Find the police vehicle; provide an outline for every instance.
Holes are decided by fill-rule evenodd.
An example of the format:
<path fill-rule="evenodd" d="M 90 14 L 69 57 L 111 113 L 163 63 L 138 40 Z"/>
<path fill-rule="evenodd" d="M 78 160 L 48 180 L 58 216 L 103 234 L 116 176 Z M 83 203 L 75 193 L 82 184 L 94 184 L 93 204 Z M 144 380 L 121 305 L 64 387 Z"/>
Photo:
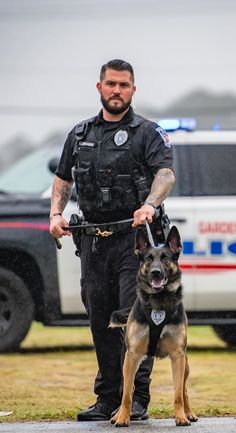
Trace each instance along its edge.
<path fill-rule="evenodd" d="M 188 131 L 184 119 L 182 129 L 180 124 L 176 131 L 171 133 L 171 140 L 173 144 L 175 159 L 176 183 L 171 196 L 165 201 L 166 211 L 171 221 L 178 226 L 183 240 L 183 250 L 180 261 L 183 277 L 185 297 L 185 306 L 188 313 L 189 324 L 211 324 L 218 335 L 230 345 L 236 344 L 236 207 L 236 172 L 234 167 L 236 158 L 236 131 Z"/>
<path fill-rule="evenodd" d="M 163 121 L 158 123 L 169 130 L 170 139 L 174 148 L 176 183 L 170 197 L 165 202 L 165 208 L 172 224 L 177 225 L 183 241 L 183 250 L 180 262 L 183 273 L 184 295 L 184 302 L 190 324 L 212 325 L 217 334 L 229 345 L 236 345 L 236 173 L 235 169 L 236 153 L 236 131 L 196 131 L 190 121 L 168 121 L 168 125 Z M 63 247 L 59 251 L 49 232 L 50 195 L 53 176 L 51 170 L 60 154 L 62 148 L 54 147 L 39 149 L 21 160 L 0 176 L 0 352 L 11 350 L 19 346 L 29 329 L 32 321 L 36 320 L 50 326 L 65 325 L 71 326 L 88 325 L 88 320 L 80 296 L 80 260 L 75 255 L 75 248 L 71 237 L 64 237 L 61 242 Z M 65 214 L 69 221 L 70 215 L 77 212 L 76 200 L 74 194 L 66 207 Z"/>

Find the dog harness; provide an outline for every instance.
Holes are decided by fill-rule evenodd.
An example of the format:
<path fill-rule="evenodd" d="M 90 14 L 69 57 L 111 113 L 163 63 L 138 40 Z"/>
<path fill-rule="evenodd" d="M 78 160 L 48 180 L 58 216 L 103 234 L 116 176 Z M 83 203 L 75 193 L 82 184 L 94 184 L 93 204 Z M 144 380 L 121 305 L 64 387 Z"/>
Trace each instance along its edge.
<path fill-rule="evenodd" d="M 155 310 L 145 306 L 144 308 L 144 312 L 149 325 L 149 343 L 148 348 L 147 355 L 153 357 L 155 356 L 156 352 L 157 343 L 159 339 L 163 329 L 166 324 L 168 323 L 171 316 L 171 313 L 164 310 Z"/>
<path fill-rule="evenodd" d="M 149 343 L 148 348 L 147 355 L 153 357 L 156 353 L 157 344 L 162 332 L 163 328 L 169 323 L 176 325 L 180 323 L 184 319 L 184 315 L 185 315 L 182 302 L 180 302 L 182 297 L 181 293 L 182 289 L 181 284 L 175 293 L 175 297 L 179 300 L 179 304 L 172 308 L 168 308 L 167 310 L 156 310 L 152 309 L 147 299 L 142 302 L 142 310 L 145 318 L 149 326 Z"/>

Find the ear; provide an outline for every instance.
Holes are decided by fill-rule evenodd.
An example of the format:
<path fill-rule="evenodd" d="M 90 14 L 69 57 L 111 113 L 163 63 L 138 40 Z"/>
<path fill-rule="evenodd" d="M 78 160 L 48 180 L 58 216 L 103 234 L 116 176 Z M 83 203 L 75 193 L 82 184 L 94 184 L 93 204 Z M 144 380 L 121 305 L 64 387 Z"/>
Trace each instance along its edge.
<path fill-rule="evenodd" d="M 176 226 L 172 226 L 168 234 L 166 242 L 165 242 L 166 244 L 175 255 L 176 253 L 177 260 L 182 250 L 182 247 L 180 235 L 178 230 Z"/>
<path fill-rule="evenodd" d="M 147 248 L 151 246 L 151 245 L 145 232 L 140 228 L 138 228 L 136 232 L 135 244 L 135 248 L 134 252 L 141 257 L 142 257 Z"/>
<path fill-rule="evenodd" d="M 97 82 L 96 87 L 99 93 L 101 93 L 101 82 Z"/>

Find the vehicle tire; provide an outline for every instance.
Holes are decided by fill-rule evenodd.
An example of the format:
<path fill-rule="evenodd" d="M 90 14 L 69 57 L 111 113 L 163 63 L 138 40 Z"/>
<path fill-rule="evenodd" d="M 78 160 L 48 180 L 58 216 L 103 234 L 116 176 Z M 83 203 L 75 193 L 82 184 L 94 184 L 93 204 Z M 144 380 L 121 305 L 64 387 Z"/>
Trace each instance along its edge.
<path fill-rule="evenodd" d="M 213 328 L 216 333 L 223 341 L 227 343 L 228 346 L 236 346 L 236 325 L 234 324 L 230 325 L 214 325 Z"/>
<path fill-rule="evenodd" d="M 34 304 L 32 298 L 23 281 L 20 277 L 10 270 L 0 267 L 0 352 L 12 351 L 17 349 L 29 330 L 32 321 L 34 316 Z"/>

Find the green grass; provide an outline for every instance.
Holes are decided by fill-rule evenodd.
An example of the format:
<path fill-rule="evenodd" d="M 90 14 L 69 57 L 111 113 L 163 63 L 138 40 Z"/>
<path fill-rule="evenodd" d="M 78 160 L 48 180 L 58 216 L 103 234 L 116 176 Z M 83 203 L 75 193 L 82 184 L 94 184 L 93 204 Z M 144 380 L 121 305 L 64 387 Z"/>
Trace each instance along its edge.
<path fill-rule="evenodd" d="M 96 357 L 92 347 L 92 339 L 88 328 L 45 328 L 41 325 L 34 323 L 29 334 L 23 343 L 21 351 L 17 353 L 5 354 L 0 355 L 0 411 L 13 411 L 12 415 L 0 418 L 2 422 L 46 420 L 68 420 L 75 419 L 78 411 L 92 404 L 95 398 L 93 394 L 93 382 L 97 370 Z M 188 336 L 188 354 L 190 366 L 190 376 L 188 382 L 189 395 L 194 411 L 200 416 L 213 416 L 236 415 L 236 351 L 228 350 L 225 344 L 214 333 L 210 327 L 189 327 Z M 173 410 L 173 392 L 170 360 L 155 361 L 152 377 L 151 392 L 150 415 L 154 417 L 171 417 Z"/>

